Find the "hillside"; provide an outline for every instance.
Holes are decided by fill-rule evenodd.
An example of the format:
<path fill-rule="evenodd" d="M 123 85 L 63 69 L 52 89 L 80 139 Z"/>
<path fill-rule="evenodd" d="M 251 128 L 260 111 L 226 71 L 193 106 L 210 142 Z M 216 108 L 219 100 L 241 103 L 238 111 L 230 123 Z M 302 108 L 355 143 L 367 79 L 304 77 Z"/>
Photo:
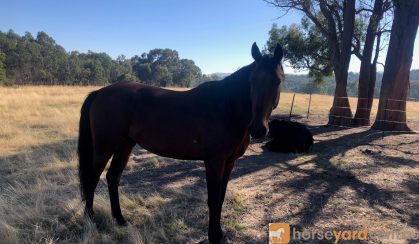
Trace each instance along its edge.
<path fill-rule="evenodd" d="M 333 76 L 325 78 L 324 83 L 316 84 L 312 83 L 308 75 L 304 75 L 286 74 L 286 80 L 283 84 L 283 89 L 284 91 L 304 93 L 313 93 L 322 94 L 333 95 L 335 84 L 334 78 Z M 409 99 L 419 100 L 419 69 L 416 70 L 412 70 L 410 74 L 411 83 L 410 84 Z M 359 73 L 350 72 L 348 76 L 348 83 L 347 90 L 349 96 L 357 96 L 358 92 L 358 79 Z M 375 87 L 375 97 L 378 97 L 380 92 L 381 82 L 383 75 L 382 71 L 377 74 L 377 79 Z"/>
<path fill-rule="evenodd" d="M 286 80 L 282 84 L 282 90 L 288 92 L 309 93 L 329 95 L 333 95 L 335 87 L 335 83 L 334 76 L 328 77 L 325 78 L 323 83 L 317 84 L 313 83 L 308 75 L 304 74 L 286 74 Z M 411 82 L 410 84 L 409 99 L 414 100 L 419 100 L 419 69 L 414 69 L 416 70 L 411 70 L 410 76 Z M 349 72 L 348 79 L 348 83 L 347 90 L 349 96 L 357 96 L 358 92 L 358 81 L 359 73 Z M 379 97 L 380 90 L 383 73 L 379 72 L 377 75 L 377 79 L 375 87 L 375 97 Z M 232 73 L 213 73 L 207 76 L 210 77 L 217 77 L 221 80 Z"/>

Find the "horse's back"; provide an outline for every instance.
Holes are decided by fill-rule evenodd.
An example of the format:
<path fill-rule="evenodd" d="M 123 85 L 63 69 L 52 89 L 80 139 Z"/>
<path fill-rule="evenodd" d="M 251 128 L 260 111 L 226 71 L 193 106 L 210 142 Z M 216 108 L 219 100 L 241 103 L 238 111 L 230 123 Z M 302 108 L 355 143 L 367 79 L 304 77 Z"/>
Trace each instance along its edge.
<path fill-rule="evenodd" d="M 91 110 L 92 118 L 96 128 L 97 139 L 100 143 L 115 144 L 127 137 L 135 141 L 140 145 L 150 151 L 163 156 L 187 159 L 201 159 L 207 156 L 209 148 L 214 151 L 219 149 L 220 145 L 219 141 L 229 132 L 224 119 L 227 110 L 225 102 L 217 91 L 217 84 L 209 84 L 186 91 L 174 91 L 140 84 L 133 82 L 122 82 L 103 88 L 99 91 Z M 107 146 L 109 150 L 113 150 L 112 146 Z"/>

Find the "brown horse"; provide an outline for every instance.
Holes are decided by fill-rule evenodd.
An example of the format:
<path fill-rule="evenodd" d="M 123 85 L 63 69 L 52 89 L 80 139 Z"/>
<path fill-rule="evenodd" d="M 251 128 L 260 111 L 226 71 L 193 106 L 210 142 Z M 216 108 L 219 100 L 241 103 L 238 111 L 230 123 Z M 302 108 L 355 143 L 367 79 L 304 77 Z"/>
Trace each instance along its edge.
<path fill-rule="evenodd" d="M 248 146 L 250 138 L 249 134 L 254 138 L 263 138 L 268 132 L 267 122 L 272 110 L 277 106 L 279 99 L 279 85 L 284 76 L 281 60 L 283 56 L 282 47 L 278 45 L 273 56 L 262 56 L 255 42 L 252 47 L 252 55 L 255 61 L 220 81 L 208 82 L 188 91 L 173 91 L 131 82 L 117 83 L 93 92 L 87 97 L 81 109 L 78 149 L 79 157 L 79 173 L 82 198 L 86 202 L 85 213 L 92 218 L 94 192 L 101 174 L 110 158 L 112 159 L 106 178 L 108 183 L 112 213 L 118 224 L 124 225 L 127 223 L 121 212 L 119 200 L 118 189 L 121 174 L 126 165 L 132 149 L 136 143 L 155 154 L 171 158 L 191 160 L 203 160 L 205 164 L 208 195 L 209 219 L 208 237 L 210 242 L 219 243 L 223 238 L 220 222 L 221 212 L 227 185 L 235 160 L 242 156 Z"/>

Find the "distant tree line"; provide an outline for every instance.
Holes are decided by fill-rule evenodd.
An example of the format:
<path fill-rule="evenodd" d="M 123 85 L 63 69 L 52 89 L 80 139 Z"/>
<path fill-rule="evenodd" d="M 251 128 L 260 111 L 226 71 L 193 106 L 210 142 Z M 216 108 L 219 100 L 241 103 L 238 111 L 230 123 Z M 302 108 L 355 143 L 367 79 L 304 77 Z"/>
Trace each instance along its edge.
<path fill-rule="evenodd" d="M 293 74 L 287 73 L 285 82 L 281 83 L 283 92 L 284 91 L 290 92 L 319 94 L 332 95 L 333 97 L 336 84 L 334 76 L 324 77 L 322 78 L 322 82 L 316 82 L 313 78 L 308 75 L 302 74 Z M 415 69 L 410 71 L 410 87 L 408 97 L 409 100 L 415 100 L 419 101 L 419 69 Z M 358 97 L 359 73 L 349 72 L 348 75 L 348 79 L 347 90 L 348 96 L 354 97 Z M 374 97 L 378 98 L 380 93 L 381 83 L 383 73 L 378 71 L 377 76 L 377 81 L 374 88 Z"/>
<path fill-rule="evenodd" d="M 147 84 L 161 86 L 193 86 L 196 82 L 215 77 L 203 76 L 199 67 L 195 65 L 194 61 L 187 59 L 180 59 L 177 51 L 169 49 L 155 49 L 129 59 L 122 55 L 113 60 L 107 53 L 98 53 L 90 51 L 83 53 L 76 51 L 67 52 L 64 48 L 57 44 L 54 39 L 44 32 L 38 32 L 36 37 L 27 31 L 22 37 L 10 30 L 6 32 L 0 32 L 0 84 L 32 84 L 55 85 L 100 85 L 112 83 L 124 80 L 136 80 Z"/>

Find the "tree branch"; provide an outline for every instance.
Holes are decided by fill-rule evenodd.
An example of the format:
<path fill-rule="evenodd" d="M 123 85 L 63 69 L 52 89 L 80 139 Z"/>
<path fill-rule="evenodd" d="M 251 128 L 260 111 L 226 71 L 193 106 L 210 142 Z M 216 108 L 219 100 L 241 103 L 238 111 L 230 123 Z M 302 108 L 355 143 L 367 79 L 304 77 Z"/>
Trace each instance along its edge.
<path fill-rule="evenodd" d="M 389 29 L 383 29 L 378 31 L 377 30 L 376 35 L 380 35 L 386 33 L 391 33 L 391 30 Z"/>
<path fill-rule="evenodd" d="M 360 8 L 355 11 L 356 14 L 360 14 L 362 12 L 368 12 L 372 13 L 374 11 L 372 9 L 364 8 Z"/>
<path fill-rule="evenodd" d="M 333 63 L 339 59 L 340 55 L 340 51 L 338 37 L 336 31 L 336 27 L 335 22 L 333 16 L 327 6 L 325 1 L 324 0 L 320 0 L 320 9 L 325 18 L 326 18 L 328 27 L 328 34 L 326 37 L 328 38 L 328 42 L 330 50 L 331 59 L 332 63 Z"/>
<path fill-rule="evenodd" d="M 375 55 L 373 60 L 373 64 L 375 67 L 378 62 L 378 59 L 380 51 L 380 50 L 381 34 L 381 33 L 377 35 L 376 44 Z"/>

